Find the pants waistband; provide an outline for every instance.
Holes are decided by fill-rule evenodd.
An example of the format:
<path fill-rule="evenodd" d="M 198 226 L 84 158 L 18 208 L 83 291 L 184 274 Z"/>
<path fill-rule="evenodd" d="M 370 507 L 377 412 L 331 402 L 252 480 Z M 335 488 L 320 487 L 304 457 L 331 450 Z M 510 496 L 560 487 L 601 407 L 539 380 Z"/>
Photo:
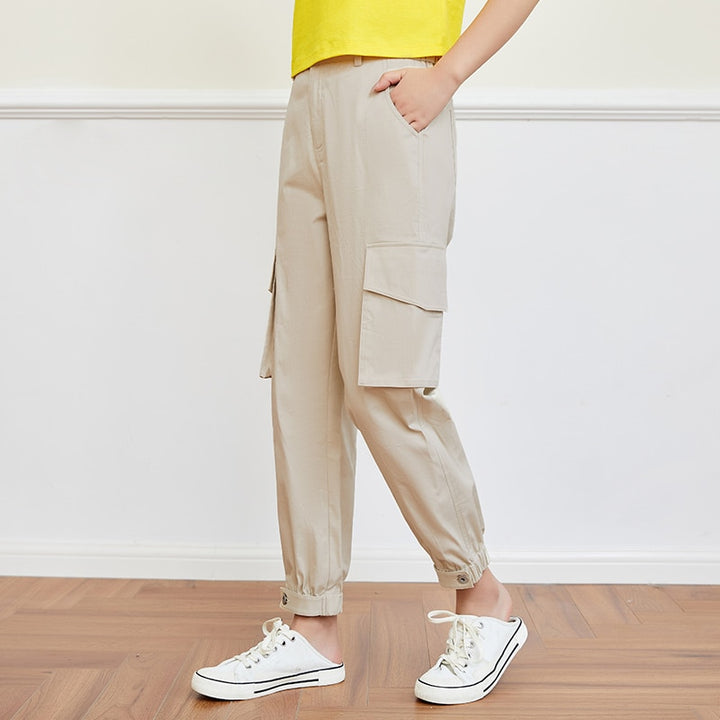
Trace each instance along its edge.
<path fill-rule="evenodd" d="M 317 62 L 313 67 L 329 64 L 343 63 L 344 64 L 351 64 L 355 66 L 360 66 L 364 63 L 370 61 L 383 60 L 388 58 L 376 56 L 341 55 L 322 60 Z M 428 62 L 434 65 L 439 59 L 439 56 L 424 56 L 426 57 L 406 58 L 405 59 Z"/>

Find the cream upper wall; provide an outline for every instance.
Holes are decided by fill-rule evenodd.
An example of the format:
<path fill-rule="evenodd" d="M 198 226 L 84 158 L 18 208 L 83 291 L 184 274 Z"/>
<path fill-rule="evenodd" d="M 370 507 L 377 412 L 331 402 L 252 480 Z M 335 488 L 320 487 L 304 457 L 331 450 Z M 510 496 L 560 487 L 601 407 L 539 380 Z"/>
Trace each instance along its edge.
<path fill-rule="evenodd" d="M 124 0 L 118 3 L 99 0 L 0 0 L 0 88 L 56 87 L 278 89 L 288 86 L 292 0 Z M 510 46 L 493 59 L 468 82 L 475 86 L 622 88 L 672 88 L 703 89 L 720 87 L 720 0 L 543 0 Z M 483 0 L 467 0 L 467 20 L 482 8 Z"/>

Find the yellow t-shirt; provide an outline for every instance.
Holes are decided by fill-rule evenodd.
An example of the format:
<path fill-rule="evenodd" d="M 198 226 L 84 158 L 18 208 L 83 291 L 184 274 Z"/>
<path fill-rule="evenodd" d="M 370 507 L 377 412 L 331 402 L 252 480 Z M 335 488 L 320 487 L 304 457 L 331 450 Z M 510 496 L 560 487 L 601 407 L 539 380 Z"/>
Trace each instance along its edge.
<path fill-rule="evenodd" d="M 294 76 L 319 61 L 341 55 L 352 55 L 405 58 L 439 56 L 445 53 L 456 40 L 461 31 L 465 0 L 295 0 L 292 51 L 292 75 Z"/>

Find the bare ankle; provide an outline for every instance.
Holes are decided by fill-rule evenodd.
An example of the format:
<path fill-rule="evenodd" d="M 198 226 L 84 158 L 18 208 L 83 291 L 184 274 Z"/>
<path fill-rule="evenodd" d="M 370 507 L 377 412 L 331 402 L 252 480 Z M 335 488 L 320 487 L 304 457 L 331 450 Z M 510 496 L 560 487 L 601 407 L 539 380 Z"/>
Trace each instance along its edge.
<path fill-rule="evenodd" d="M 509 593 L 505 586 L 486 568 L 479 581 L 473 587 L 456 591 L 456 613 L 461 614 L 467 614 L 494 617 L 506 621 L 510 618 L 512 611 L 512 601 Z"/>
<path fill-rule="evenodd" d="M 342 663 L 342 653 L 339 638 L 337 616 L 309 616 L 295 615 L 291 623 L 291 627 L 303 636 L 315 649 L 332 662 Z"/>

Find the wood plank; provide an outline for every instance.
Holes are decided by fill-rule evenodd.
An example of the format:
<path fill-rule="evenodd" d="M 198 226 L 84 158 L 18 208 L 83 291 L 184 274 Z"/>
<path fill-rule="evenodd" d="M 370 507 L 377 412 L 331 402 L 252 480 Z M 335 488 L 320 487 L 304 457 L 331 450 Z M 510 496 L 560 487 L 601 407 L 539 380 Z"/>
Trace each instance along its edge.
<path fill-rule="evenodd" d="M 597 685 L 593 687 L 568 690 L 530 686 L 523 689 L 513 686 L 503 687 L 504 678 L 496 689 L 484 699 L 469 704 L 453 706 L 440 706 L 416 701 L 411 689 L 371 688 L 366 717 L 379 718 L 426 718 L 431 717 L 454 718 L 458 720 L 478 720 L 483 717 L 492 720 L 501 718 L 534 720 L 538 718 L 560 718 L 564 720 L 575 720 L 587 718 L 594 720 L 633 720 L 637 718 L 651 720 L 656 717 L 665 720 L 695 720 L 706 717 L 708 706 L 685 704 L 668 705 L 654 700 L 650 697 L 634 698 L 631 690 L 616 692 L 612 686 Z M 304 718 L 301 712 L 299 718 L 306 720 L 324 720 L 329 716 L 321 714 Z M 359 718 L 359 714 L 349 714 L 338 717 Z"/>
<path fill-rule="evenodd" d="M 663 588 L 650 585 L 613 585 L 612 589 L 620 600 L 626 604 L 629 609 L 640 612 L 647 611 L 656 611 L 666 613 L 683 613 L 682 609 Z"/>
<path fill-rule="evenodd" d="M 715 710 L 714 708 L 706 706 L 693 706 L 693 710 L 695 711 L 697 719 L 700 720 L 718 720 L 720 717 L 720 710 Z"/>
<path fill-rule="evenodd" d="M 522 692 L 529 687 L 562 690 L 604 688 L 616 696 L 622 689 L 629 701 L 638 702 L 642 699 L 651 702 L 655 701 L 670 705 L 683 704 L 714 704 L 720 700 L 718 682 L 720 662 L 707 656 L 688 658 L 685 654 L 668 651 L 661 655 L 654 651 L 640 650 L 619 654 L 614 648 L 579 653 L 575 650 L 548 651 L 546 657 L 527 655 L 514 661 L 503 678 L 503 684 L 513 686 L 513 692 Z"/>
<path fill-rule="evenodd" d="M 0 579 L 0 600 L 4 600 L 14 601 L 22 599 L 36 584 L 43 583 L 43 579 L 31 577 L 21 577 L 5 576 Z"/>
<path fill-rule="evenodd" d="M 429 668 L 429 656 L 424 625 L 425 620 L 420 600 L 397 600 L 384 599 L 372 601 L 372 608 L 370 638 L 370 654 L 373 660 L 370 666 L 369 687 L 404 687 L 414 684 L 418 676 Z"/>
<path fill-rule="evenodd" d="M 99 720 L 113 718 L 152 718 L 160 707 L 173 681 L 184 661 L 185 653 L 138 652 L 127 655 L 111 679 L 83 717 L 83 720 Z"/>
<path fill-rule="evenodd" d="M 649 611 L 637 611 L 636 614 L 643 625 L 665 626 L 669 631 L 671 627 L 678 628 L 684 633 L 701 638 L 707 638 L 710 634 L 718 643 L 718 649 L 720 649 L 720 623 L 718 623 L 718 614 L 706 611 L 689 613 L 676 614 L 669 616 L 665 612 Z"/>
<path fill-rule="evenodd" d="M 243 631 L 260 628 L 265 620 L 275 617 L 280 617 L 286 622 L 290 621 L 292 614 L 279 611 L 273 614 L 269 612 L 260 612 L 244 609 L 234 609 L 229 606 L 223 606 L 220 602 L 205 601 L 201 604 L 186 602 L 168 607 L 162 612 L 158 604 L 152 604 L 139 600 L 134 600 L 130 603 L 112 600 L 96 606 L 91 610 L 87 609 L 84 602 L 77 607 L 89 616 L 100 616 L 112 614 L 118 618 L 124 618 L 132 622 L 149 622 L 162 623 L 167 628 L 180 635 L 192 634 L 196 625 L 198 635 L 217 630 L 226 632 Z"/>
<path fill-rule="evenodd" d="M 232 608 L 239 610 L 245 608 L 255 610 L 260 609 L 263 614 L 277 615 L 281 599 L 280 582 L 219 581 L 146 581 L 136 595 L 136 599 L 152 599 L 174 602 L 185 600 L 217 600 Z"/>
<path fill-rule="evenodd" d="M 168 693 L 153 720 L 188 720 L 201 717 L 208 720 L 218 720 L 230 717 L 229 712 L 235 703 L 214 702 L 201 697 L 191 689 L 192 674 L 199 668 L 218 664 L 223 660 L 242 651 L 234 640 L 226 638 L 214 638 L 196 642 L 186 655 L 184 662 L 176 674 Z"/>
<path fill-rule="evenodd" d="M 274 616 L 282 616 L 288 620 L 292 615 L 277 608 L 252 604 L 238 604 L 234 598 L 210 597 L 183 597 L 169 601 L 143 595 L 135 598 L 130 602 L 126 599 L 118 598 L 106 599 L 91 597 L 80 599 L 68 610 L 69 614 L 74 614 L 79 611 L 89 615 L 116 614 L 128 617 L 141 616 L 166 616 L 183 617 L 187 620 L 188 616 L 208 616 L 218 618 L 219 624 L 236 619 L 241 620 L 251 620 L 260 626 L 264 620 Z"/>
<path fill-rule="evenodd" d="M 17 576 L 4 575 L 0 577 L 0 598 L 3 597 L 9 587 L 10 588 L 17 580 Z"/>
<path fill-rule="evenodd" d="M 526 605 L 522 586 L 512 585 L 507 586 L 512 598 L 512 614 L 521 618 L 526 625 L 528 630 L 528 638 L 520 654 L 519 658 L 524 658 L 526 655 L 535 653 L 537 651 L 543 651 L 545 647 L 542 640 L 540 633 L 530 612 Z"/>
<path fill-rule="evenodd" d="M 698 585 L 694 586 L 661 586 L 664 591 L 687 613 L 703 612 L 714 613 L 720 613 L 720 585 Z"/>
<path fill-rule="evenodd" d="M 24 578 L 14 586 L 22 591 L 18 596 L 13 599 L 18 607 L 41 609 L 50 607 L 83 583 L 82 578 Z"/>
<path fill-rule="evenodd" d="M 689 652 L 696 652 L 709 655 L 720 654 L 720 623 L 717 616 L 702 614 L 674 616 L 672 620 L 663 619 L 661 613 L 639 613 L 640 625 L 618 625 L 614 624 L 596 625 L 596 638 L 552 638 L 544 640 L 547 648 L 574 648 L 578 650 L 607 647 L 622 652 L 638 648 L 653 649 L 660 653 L 668 649 Z"/>
<path fill-rule="evenodd" d="M 110 598 L 117 598 L 126 599 L 133 596 L 137 590 L 144 581 L 124 579 L 114 579 L 93 578 L 89 579 L 83 579 L 66 594 L 47 607 L 58 610 L 75 607 L 79 601 L 91 598 L 100 601 Z"/>
<path fill-rule="evenodd" d="M 354 614 L 363 613 L 370 617 L 372 601 L 384 596 L 382 587 L 388 584 L 378 583 L 357 582 L 359 583 L 349 583 L 344 586 L 343 613 L 350 613 Z"/>
<path fill-rule="evenodd" d="M 11 718 L 27 700 L 49 679 L 50 673 L 44 670 L 36 670 L 15 666 L 0 667 L 0 718 Z"/>
<path fill-rule="evenodd" d="M 54 670 L 48 678 L 11 718 L 11 720 L 77 720 L 81 718 L 112 676 L 112 671 L 74 668 Z"/>
<path fill-rule="evenodd" d="M 464 705 L 440 706 L 422 703 L 406 696 L 398 698 L 373 695 L 368 709 L 348 709 L 300 712 L 296 720 L 401 720 L 413 720 L 417 718 L 449 718 L 453 720 L 477 720 L 482 717 L 491 720 L 535 720 L 539 718 L 551 718 L 559 720 L 609 720 L 699 720 L 698 709 L 693 707 L 669 707 L 654 703 L 641 707 L 629 707 L 608 697 L 599 689 L 582 698 L 574 697 L 566 698 L 557 694 L 520 702 L 496 700 L 496 691 L 484 699 L 477 702 Z M 389 693 L 393 690 L 375 689 L 374 693 Z"/>
<path fill-rule="evenodd" d="M 612 586 L 590 585 L 569 585 L 567 590 L 570 597 L 592 630 L 601 625 L 615 624 L 619 625 L 640 624 L 638 618 L 619 597 Z"/>
<path fill-rule="evenodd" d="M 567 588 L 562 586 L 538 585 L 530 585 L 522 588 L 522 597 L 538 634 L 544 642 L 556 638 L 593 638 L 594 634 L 572 599 Z"/>
<path fill-rule="evenodd" d="M 5 604 L 2 602 L 0 602 L 0 623 L 12 615 L 13 615 L 16 609 L 14 604 L 9 603 Z"/>
<path fill-rule="evenodd" d="M 424 630 L 426 635 L 429 655 L 429 665 L 422 672 L 428 669 L 437 659 L 445 649 L 450 625 L 431 623 L 427 618 L 428 613 L 435 610 L 444 610 L 455 611 L 455 590 L 443 588 L 438 585 L 431 585 L 422 592 L 422 600 L 424 619 Z"/>
<path fill-rule="evenodd" d="M 18 635 L 25 637 L 40 635 L 46 636 L 59 635 L 83 637 L 102 636 L 123 636 L 151 634 L 155 636 L 164 635 L 170 637 L 194 637 L 200 634 L 238 634 L 249 625 L 255 627 L 259 626 L 256 617 L 248 618 L 235 618 L 231 616 L 218 617 L 209 614 L 189 619 L 187 615 L 128 615 L 110 612 L 94 614 L 89 614 L 66 611 L 40 611 L 22 609 L 17 611 L 3 621 L 1 630 L 3 635 L 7 637 Z"/>
<path fill-rule="evenodd" d="M 124 655 L 135 650 L 140 642 L 147 651 L 186 651 L 193 638 L 181 638 L 164 636 L 116 635 L 80 636 L 70 635 L 44 635 L 24 636 L 16 634 L 4 635 L 0 627 L 0 634 L 2 650 L 0 654 L 0 664 L 5 664 L 7 659 L 21 653 L 34 654 L 38 656 L 40 662 L 43 663 L 42 653 L 65 653 L 70 661 L 75 654 L 88 653 L 92 655 L 96 653 L 120 653 Z"/>
<path fill-rule="evenodd" d="M 80 647 L 74 643 L 72 638 L 66 639 L 61 648 L 49 647 L 42 637 L 31 647 L 24 647 L 8 649 L 4 637 L 0 642 L 0 672 L 11 668 L 24 668 L 35 671 L 74 667 L 87 668 L 116 668 L 132 649 L 129 642 L 125 639 L 123 648 L 119 650 L 113 650 L 97 647 L 90 648 Z"/>

